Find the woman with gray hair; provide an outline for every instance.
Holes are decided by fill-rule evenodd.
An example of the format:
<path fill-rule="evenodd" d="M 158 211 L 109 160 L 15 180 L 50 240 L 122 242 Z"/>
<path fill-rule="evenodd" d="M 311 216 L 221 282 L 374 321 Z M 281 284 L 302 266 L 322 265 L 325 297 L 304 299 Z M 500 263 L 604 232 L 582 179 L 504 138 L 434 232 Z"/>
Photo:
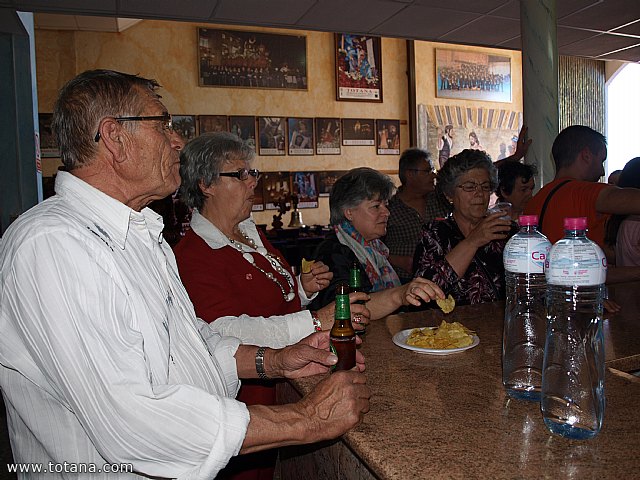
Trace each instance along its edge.
<path fill-rule="evenodd" d="M 504 299 L 505 282 L 502 255 L 506 242 L 517 230 L 515 224 L 504 218 L 505 212 L 486 213 L 491 194 L 498 186 L 497 169 L 485 151 L 466 149 L 449 159 L 439 172 L 437 178 L 438 185 L 453 205 L 453 212 L 447 218 L 430 222 L 425 225 L 414 256 L 414 275 L 430 278 L 440 286 L 447 294 L 451 294 L 458 304 L 475 304 Z"/>
<path fill-rule="evenodd" d="M 409 305 L 419 306 L 422 301 L 428 302 L 436 298 L 444 298 L 442 291 L 433 282 L 420 278 L 401 286 L 399 279 L 388 259 L 388 249 L 380 239 L 385 234 L 389 215 L 387 204 L 395 189 L 393 182 L 389 177 L 371 168 L 361 167 L 348 172 L 337 180 L 332 189 L 330 197 L 330 219 L 334 232 L 318 246 L 314 258 L 323 262 L 330 266 L 334 276 L 328 288 L 321 292 L 312 303 L 312 308 L 331 304 L 335 297 L 335 286 L 341 283 L 349 283 L 349 272 L 354 264 L 359 269 L 362 282 L 362 290 L 370 294 L 370 300 L 367 304 L 372 319 L 380 318 L 389 314 L 401 307 Z"/>
<path fill-rule="evenodd" d="M 213 132 L 203 134 L 187 144 L 180 154 L 181 199 L 193 209 L 191 228 L 174 249 L 180 275 L 195 308 L 197 316 L 210 323 L 221 317 L 249 315 L 255 317 L 269 317 L 256 321 L 256 329 L 261 328 L 261 322 L 285 322 L 288 329 L 298 333 L 302 339 L 316 330 L 329 330 L 333 324 L 334 308 L 333 303 L 315 313 L 301 309 L 320 290 L 328 285 L 332 277 L 328 267 L 321 262 L 316 262 L 310 272 L 296 276 L 284 258 L 269 242 L 250 217 L 254 195 L 260 172 L 252 167 L 255 153 L 251 147 L 231 133 Z M 271 478 L 276 457 L 274 450 L 235 458 L 221 474 L 225 478 L 233 478 L 236 473 L 242 472 L 242 478 Z M 237 398 L 249 405 L 275 405 L 275 384 L 268 380 L 244 381 Z M 352 305 L 352 314 L 366 317 L 369 313 L 364 305 Z M 353 301 L 365 299 L 365 294 L 354 295 Z"/>

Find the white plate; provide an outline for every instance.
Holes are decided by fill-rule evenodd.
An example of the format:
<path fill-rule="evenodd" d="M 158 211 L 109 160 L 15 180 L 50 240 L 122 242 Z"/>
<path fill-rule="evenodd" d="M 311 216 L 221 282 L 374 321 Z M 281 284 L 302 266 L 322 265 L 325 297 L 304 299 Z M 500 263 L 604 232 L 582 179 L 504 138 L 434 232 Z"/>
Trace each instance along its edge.
<path fill-rule="evenodd" d="M 475 347 L 480 343 L 478 335 L 472 335 L 472 344 L 461 348 L 445 349 L 433 349 L 425 348 L 409 345 L 406 342 L 409 335 L 415 329 L 411 328 L 411 329 L 402 330 L 393 336 L 393 341 L 397 346 L 419 353 L 435 355 L 448 355 L 461 352 Z M 426 327 L 429 328 L 437 328 L 435 327 Z"/>

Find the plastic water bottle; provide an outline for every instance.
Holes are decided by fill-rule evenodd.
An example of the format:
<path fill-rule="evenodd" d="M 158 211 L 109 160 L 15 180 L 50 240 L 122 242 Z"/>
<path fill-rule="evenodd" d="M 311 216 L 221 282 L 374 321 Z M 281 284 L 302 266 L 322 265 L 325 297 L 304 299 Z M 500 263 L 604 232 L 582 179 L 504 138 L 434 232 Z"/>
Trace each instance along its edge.
<path fill-rule="evenodd" d="M 523 216 L 519 216 L 520 231 L 509 240 L 505 247 L 503 255 L 506 280 L 506 298 L 502 352 L 503 384 L 509 396 L 525 400 L 540 401 L 541 396 L 542 372 L 546 326 L 546 307 L 545 303 L 546 285 L 544 269 L 547 256 L 551 245 L 548 239 L 537 230 L 538 219 L 537 215 Z"/>
<path fill-rule="evenodd" d="M 548 318 L 543 371 L 541 408 L 545 424 L 552 433 L 575 439 L 591 438 L 599 432 L 602 425 L 605 406 L 604 382 L 605 374 L 604 340 L 602 326 L 602 318 L 606 273 L 606 259 L 601 249 L 586 237 L 587 218 L 564 218 L 565 237 L 552 246 L 549 256 L 546 277 L 548 286 L 547 297 Z"/>

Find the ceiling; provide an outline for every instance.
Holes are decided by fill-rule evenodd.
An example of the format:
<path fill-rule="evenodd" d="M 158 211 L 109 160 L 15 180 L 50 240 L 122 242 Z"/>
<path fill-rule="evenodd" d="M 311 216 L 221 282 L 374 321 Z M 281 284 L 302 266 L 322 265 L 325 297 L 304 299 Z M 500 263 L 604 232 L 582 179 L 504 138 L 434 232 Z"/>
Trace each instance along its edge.
<path fill-rule="evenodd" d="M 382 36 L 513 49 L 521 49 L 519 0 L 161 0 L 0 0 L 0 6 L 22 11 L 48 13 L 34 16 L 37 28 L 121 31 L 137 19 L 160 19 L 203 23 L 234 24 L 338 32 L 363 33 Z M 559 54 L 605 60 L 640 62 L 640 0 L 557 0 L 557 38 Z"/>

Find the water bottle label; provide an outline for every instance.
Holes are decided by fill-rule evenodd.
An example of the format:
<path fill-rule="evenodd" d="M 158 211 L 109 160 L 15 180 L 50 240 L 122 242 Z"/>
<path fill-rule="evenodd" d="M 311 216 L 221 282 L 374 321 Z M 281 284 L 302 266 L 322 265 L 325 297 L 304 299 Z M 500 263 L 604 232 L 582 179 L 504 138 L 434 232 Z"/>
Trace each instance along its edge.
<path fill-rule="evenodd" d="M 509 272 L 518 273 L 541 274 L 545 272 L 545 265 L 551 246 L 550 242 L 539 237 L 528 237 L 515 235 L 506 245 L 503 256 L 505 270 Z"/>
<path fill-rule="evenodd" d="M 580 243 L 575 242 L 561 245 L 557 244 L 550 250 L 546 272 L 547 284 L 571 286 L 590 286 L 604 284 L 606 279 L 607 264 L 605 254 L 594 242 Z"/>

